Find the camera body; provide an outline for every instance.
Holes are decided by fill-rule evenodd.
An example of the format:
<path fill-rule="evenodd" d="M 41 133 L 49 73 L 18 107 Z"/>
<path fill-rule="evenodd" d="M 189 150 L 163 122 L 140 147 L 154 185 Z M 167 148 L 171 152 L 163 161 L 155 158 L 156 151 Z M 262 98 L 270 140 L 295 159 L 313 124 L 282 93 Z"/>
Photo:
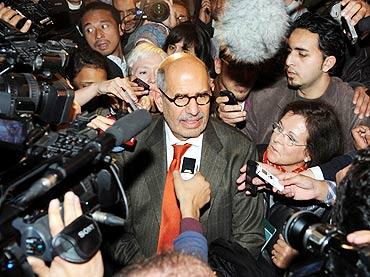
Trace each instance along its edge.
<path fill-rule="evenodd" d="M 5 6 L 8 6 L 17 11 L 25 17 L 16 26 L 20 28 L 25 23 L 26 19 L 32 20 L 31 32 L 37 36 L 41 36 L 47 33 L 53 29 L 61 29 L 65 28 L 70 25 L 69 18 L 69 10 L 68 6 L 67 1 L 63 0 L 40 0 L 36 1 L 30 0 L 4 0 L 3 2 Z"/>
<path fill-rule="evenodd" d="M 91 236 L 86 238 L 79 235 L 81 231 L 90 231 L 92 223 L 94 227 L 94 241 L 99 241 L 100 232 L 95 222 L 94 213 L 108 208 L 118 203 L 121 199 L 117 184 L 109 165 L 109 156 L 98 158 L 78 169 L 78 173 L 67 177 L 41 197 L 23 204 L 19 201 L 30 188 L 39 180 L 51 174 L 61 165 L 67 165 L 77 159 L 89 145 L 95 142 L 98 135 L 98 131 L 88 128 L 82 128 L 88 122 L 83 119 L 77 119 L 74 125 L 79 127 L 66 129 L 56 132 L 49 131 L 40 139 L 27 149 L 26 159 L 12 168 L 0 173 L 1 187 L 4 192 L 0 206 L 0 251 L 5 255 L 0 262 L 0 276 L 17 276 L 14 272 L 22 272 L 18 276 L 27 276 L 21 264 L 24 259 L 24 255 L 36 256 L 50 263 L 56 253 L 71 262 L 83 262 L 82 258 L 77 254 L 82 252 L 72 250 L 81 247 L 85 249 L 84 253 L 94 253 L 99 247 L 101 243 L 91 243 Z M 51 237 L 49 229 L 47 209 L 50 199 L 61 198 L 66 192 L 71 190 L 79 197 L 84 215 L 75 227 L 70 227 L 69 232 L 56 239 Z M 81 238 L 79 243 L 72 237 Z M 67 249 L 60 246 L 71 244 Z"/>
<path fill-rule="evenodd" d="M 346 237 L 337 227 L 327 224 L 321 222 L 319 217 L 310 212 L 304 211 L 300 211 L 293 214 L 286 222 L 283 229 L 283 236 L 289 245 L 303 253 L 305 252 L 317 257 L 319 257 L 320 263 L 314 266 L 308 265 L 302 266 L 301 270 L 296 270 L 296 274 L 304 272 L 304 274 L 298 276 L 311 276 L 314 272 L 321 275 L 338 276 L 370 276 L 370 246 L 356 247 L 347 242 Z"/>
<path fill-rule="evenodd" d="M 93 220 L 85 217 L 118 202 L 122 199 L 115 181 L 119 182 L 118 173 L 106 151 L 99 151 L 99 144 L 97 131 L 85 128 L 90 118 L 79 118 L 71 124 L 71 128 L 60 130 L 61 124 L 70 123 L 74 92 L 63 77 L 63 71 L 68 62 L 70 53 L 77 47 L 69 41 L 47 41 L 43 43 L 37 42 L 35 34 L 24 34 L 5 22 L 0 21 L 0 128 L 7 131 L 0 133 L 0 145 L 2 153 L 9 150 L 9 157 L 3 159 L 0 170 L 0 276 L 34 276 L 26 260 L 25 255 L 34 255 L 50 262 L 55 254 L 62 256 L 63 252 L 74 261 L 81 262 L 75 254 L 78 245 L 69 245 L 74 234 L 82 239 L 86 237 L 79 232 L 91 234 L 96 229 Z M 59 198 L 71 189 L 80 199 L 85 218 L 78 222 L 76 235 L 70 230 L 53 242 L 49 231 L 47 209 L 50 199 Z M 34 185 L 44 181 L 59 169 L 73 166 L 81 155 L 93 152 L 88 162 L 78 167 L 78 174 L 71 171 L 41 196 L 26 202 L 20 201 Z M 90 246 L 94 246 L 90 252 L 98 248 L 100 243 L 81 243 L 87 254 Z M 11 157 L 13 149 L 21 148 L 21 156 L 12 163 Z"/>
<path fill-rule="evenodd" d="M 36 37 L 32 34 L 23 34 L 6 22 L 0 20 L 0 69 L 2 73 L 0 75 L 0 125 L 5 132 L 2 132 L 0 136 L 0 145 L 9 148 L 15 148 L 20 149 L 28 143 L 28 137 L 34 136 L 30 133 L 38 127 L 49 124 L 57 125 L 71 121 L 70 116 L 72 108 L 74 96 L 74 92 L 62 75 L 64 69 L 68 63 L 70 54 L 75 50 L 77 46 L 69 40 L 53 41 L 47 41 L 43 43 L 36 42 Z M 8 137 L 17 138 L 17 141 L 8 140 Z"/>

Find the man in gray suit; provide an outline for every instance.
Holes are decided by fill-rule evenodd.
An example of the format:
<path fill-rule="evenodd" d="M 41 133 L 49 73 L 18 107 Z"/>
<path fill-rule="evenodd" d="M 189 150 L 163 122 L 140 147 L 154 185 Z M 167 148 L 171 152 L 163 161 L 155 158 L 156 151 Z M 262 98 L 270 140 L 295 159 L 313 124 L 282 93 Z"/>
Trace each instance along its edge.
<path fill-rule="evenodd" d="M 179 53 L 170 56 L 162 63 L 158 71 L 157 81 L 160 91 L 156 92 L 154 99 L 159 109 L 164 114 L 153 119 L 152 124 L 137 137 L 138 142 L 133 153 L 123 153 L 123 173 L 125 188 L 129 198 L 130 216 L 126 229 L 114 245 L 113 254 L 115 261 L 122 266 L 136 261 L 140 258 L 150 256 L 156 253 L 162 217 L 162 201 L 167 171 L 174 151 L 171 145 L 188 143 L 192 146 L 185 152 L 184 157 L 195 159 L 194 171 L 199 171 L 211 185 L 211 201 L 201 211 L 200 219 L 208 242 L 220 237 L 236 241 L 250 252 L 256 258 L 264 241 L 263 236 L 262 220 L 264 212 L 264 206 L 261 196 L 245 198 L 243 193 L 237 193 L 236 180 L 239 175 L 239 169 L 247 160 L 256 158 L 255 146 L 242 133 L 223 123 L 209 118 L 211 93 L 209 85 L 209 78 L 204 63 L 193 55 L 185 53 Z"/>

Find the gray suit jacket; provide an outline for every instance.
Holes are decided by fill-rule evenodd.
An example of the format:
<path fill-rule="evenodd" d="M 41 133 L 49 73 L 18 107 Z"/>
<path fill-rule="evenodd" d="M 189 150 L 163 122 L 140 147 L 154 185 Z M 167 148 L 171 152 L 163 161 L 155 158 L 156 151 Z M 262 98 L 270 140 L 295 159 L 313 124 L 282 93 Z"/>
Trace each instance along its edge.
<path fill-rule="evenodd" d="M 203 226 L 205 235 L 209 243 L 219 237 L 235 240 L 250 251 L 256 258 L 264 241 L 263 236 L 262 220 L 264 212 L 264 207 L 262 197 L 246 197 L 244 192 L 237 192 L 236 180 L 239 176 L 239 169 L 249 159 L 256 160 L 256 153 L 254 145 L 240 132 L 234 128 L 216 120 L 211 119 L 204 133 L 200 171 L 211 184 L 211 202 L 202 209 L 200 220 Z M 136 261 L 143 256 L 147 257 L 155 254 L 156 250 L 160 224 L 162 199 L 167 168 L 166 163 L 166 152 L 164 130 L 164 118 L 160 116 L 153 120 L 150 126 L 137 137 L 138 143 L 134 153 L 123 153 L 123 178 L 126 192 L 129 198 L 130 218 L 128 227 L 113 247 L 113 256 L 115 261 L 122 266 Z"/>

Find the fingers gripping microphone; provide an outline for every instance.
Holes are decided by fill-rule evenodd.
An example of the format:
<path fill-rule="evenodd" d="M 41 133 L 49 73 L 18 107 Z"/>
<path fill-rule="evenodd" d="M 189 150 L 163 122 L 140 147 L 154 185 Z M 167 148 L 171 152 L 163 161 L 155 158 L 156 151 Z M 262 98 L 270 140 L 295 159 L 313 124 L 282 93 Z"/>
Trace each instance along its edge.
<path fill-rule="evenodd" d="M 19 200 L 18 203 L 22 205 L 29 203 L 32 200 L 42 195 L 48 191 L 58 183 L 92 161 L 100 154 L 107 154 L 113 147 L 118 146 L 134 137 L 146 128 L 151 123 L 151 117 L 148 111 L 141 109 L 127 115 L 115 122 L 104 134 L 100 136 L 94 141 L 90 143 L 75 157 L 69 160 L 67 164 L 59 165 L 57 164 L 50 168 L 52 172 L 47 174 L 32 184 L 32 185 Z"/>
<path fill-rule="evenodd" d="M 226 54 L 230 55 L 235 61 L 252 64 L 256 64 L 272 58 L 280 48 L 288 27 L 288 17 L 284 3 L 284 1 L 270 0 L 230 0 L 225 2 L 224 11 L 215 27 L 215 36 L 219 41 L 222 48 L 226 48 Z"/>

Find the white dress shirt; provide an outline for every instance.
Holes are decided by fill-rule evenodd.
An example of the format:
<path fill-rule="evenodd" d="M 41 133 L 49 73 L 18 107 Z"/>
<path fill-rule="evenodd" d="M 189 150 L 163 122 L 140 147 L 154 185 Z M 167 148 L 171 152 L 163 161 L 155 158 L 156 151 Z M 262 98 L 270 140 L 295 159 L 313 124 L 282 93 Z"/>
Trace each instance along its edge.
<path fill-rule="evenodd" d="M 185 153 L 182 158 L 180 166 L 180 172 L 182 167 L 184 157 L 191 158 L 196 160 L 195 165 L 194 173 L 199 171 L 200 166 L 202 146 L 203 134 L 196 138 L 189 138 L 188 140 L 184 141 L 177 139 L 173 134 L 166 122 L 165 123 L 165 128 L 167 156 L 167 171 L 172 161 L 174 153 L 174 148 L 172 145 L 176 144 L 177 145 L 183 145 L 187 143 L 191 144 L 191 146 Z M 189 179 L 194 175 L 189 173 L 181 173 L 182 179 Z"/>
<path fill-rule="evenodd" d="M 122 57 L 122 59 L 114 55 L 108 55 L 107 58 L 111 60 L 113 62 L 119 67 L 121 68 L 124 78 L 128 76 L 127 67 L 126 61 L 124 57 Z"/>

